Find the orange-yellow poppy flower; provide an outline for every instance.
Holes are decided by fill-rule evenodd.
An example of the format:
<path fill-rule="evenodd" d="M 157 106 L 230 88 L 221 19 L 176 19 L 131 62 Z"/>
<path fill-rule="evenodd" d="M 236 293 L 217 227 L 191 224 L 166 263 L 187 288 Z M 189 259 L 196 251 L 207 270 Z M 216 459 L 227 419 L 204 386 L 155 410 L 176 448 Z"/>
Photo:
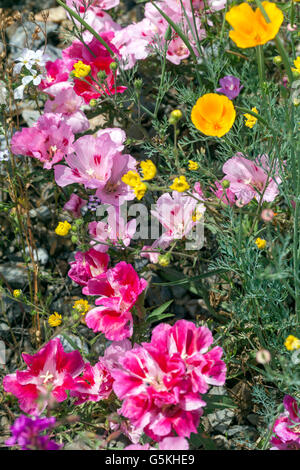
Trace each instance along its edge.
<path fill-rule="evenodd" d="M 225 17 L 228 23 L 232 26 L 233 30 L 230 31 L 229 36 L 239 48 L 247 48 L 265 44 L 270 40 L 274 39 L 277 34 L 284 19 L 282 11 L 273 3 L 265 1 L 266 2 L 262 2 L 263 7 L 270 20 L 270 24 L 266 21 L 260 9 L 258 7 L 254 12 L 248 3 L 243 3 L 233 7 L 229 10 Z"/>
<path fill-rule="evenodd" d="M 210 93 L 204 95 L 198 99 L 192 110 L 191 117 L 192 121 L 196 128 L 206 135 L 221 137 L 230 130 L 235 120 L 236 112 L 231 100 L 230 100 L 224 95 Z"/>

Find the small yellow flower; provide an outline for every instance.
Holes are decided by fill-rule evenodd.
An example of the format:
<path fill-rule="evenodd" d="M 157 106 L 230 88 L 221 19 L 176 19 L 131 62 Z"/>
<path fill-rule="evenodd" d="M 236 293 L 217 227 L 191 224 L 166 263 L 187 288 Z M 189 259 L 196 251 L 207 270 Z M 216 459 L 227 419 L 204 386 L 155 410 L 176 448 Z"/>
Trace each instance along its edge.
<path fill-rule="evenodd" d="M 300 348 L 300 340 L 296 337 L 292 335 L 289 335 L 286 339 L 285 343 L 284 344 L 286 348 L 286 349 L 290 351 L 295 350 Z"/>
<path fill-rule="evenodd" d="M 66 221 L 62 222 L 59 222 L 59 223 L 55 230 L 55 233 L 60 236 L 64 236 L 68 234 L 70 229 L 71 229 L 71 224 L 70 224 Z"/>
<path fill-rule="evenodd" d="M 76 301 L 75 302 L 73 306 L 73 310 L 74 309 L 79 313 L 83 315 L 84 315 L 88 312 L 91 307 L 88 302 L 89 301 L 81 299 Z"/>
<path fill-rule="evenodd" d="M 48 319 L 48 322 L 51 327 L 55 327 L 60 325 L 62 322 L 62 316 L 56 312 L 53 313 L 55 314 L 50 315 Z"/>
<path fill-rule="evenodd" d="M 123 176 L 121 179 L 124 183 L 130 186 L 132 188 L 136 188 L 134 187 L 140 184 L 141 184 L 141 180 L 140 176 L 137 172 L 130 170 L 124 175 Z"/>
<path fill-rule="evenodd" d="M 13 291 L 13 295 L 15 298 L 19 298 L 21 296 L 22 292 L 20 289 L 16 289 Z"/>
<path fill-rule="evenodd" d="M 245 123 L 246 126 L 250 128 L 254 128 L 252 127 L 256 124 L 257 120 L 253 115 L 247 113 L 243 116 L 246 118 Z M 258 111 L 256 107 L 254 107 L 250 110 L 253 112 L 257 114 L 258 114 Z"/>
<path fill-rule="evenodd" d="M 267 243 L 266 240 L 259 238 L 258 237 L 255 241 L 256 246 L 257 244 L 258 249 L 262 250 L 266 248 Z"/>
<path fill-rule="evenodd" d="M 292 68 L 292 71 L 296 72 L 300 74 L 300 56 L 298 56 L 294 61 L 295 68 Z"/>
<path fill-rule="evenodd" d="M 198 170 L 199 166 L 200 165 L 196 162 L 191 160 L 189 160 L 189 164 L 188 169 L 193 171 L 194 170 Z"/>
<path fill-rule="evenodd" d="M 143 180 L 150 180 L 154 178 L 157 172 L 157 169 L 154 163 L 151 160 L 141 161 L 140 166 L 144 176 Z"/>
<path fill-rule="evenodd" d="M 197 221 L 201 220 L 201 219 L 203 216 L 203 211 L 200 210 L 202 209 L 196 208 L 192 216 L 192 218 L 193 222 L 197 222 Z"/>
<path fill-rule="evenodd" d="M 90 73 L 91 69 L 90 65 L 87 65 L 83 63 L 83 62 L 79 60 L 78 62 L 73 65 L 74 69 L 73 74 L 76 78 L 83 78 L 87 76 Z"/>
<path fill-rule="evenodd" d="M 176 177 L 173 182 L 174 183 L 170 186 L 170 189 L 180 192 L 183 192 L 189 189 L 190 187 L 190 186 L 186 180 L 185 176 L 181 175 L 180 177 Z"/>
<path fill-rule="evenodd" d="M 137 185 L 133 188 L 134 190 L 135 196 L 136 196 L 138 200 L 142 199 L 142 198 L 145 194 L 147 190 L 147 186 L 146 184 L 141 182 L 141 183 Z"/>

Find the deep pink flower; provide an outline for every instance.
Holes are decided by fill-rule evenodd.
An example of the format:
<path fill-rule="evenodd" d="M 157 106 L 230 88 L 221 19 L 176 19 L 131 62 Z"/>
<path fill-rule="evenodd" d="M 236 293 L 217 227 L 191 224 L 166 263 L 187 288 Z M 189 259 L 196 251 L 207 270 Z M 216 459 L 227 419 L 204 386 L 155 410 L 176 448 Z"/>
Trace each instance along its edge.
<path fill-rule="evenodd" d="M 69 211 L 73 216 L 77 218 L 81 216 L 81 214 L 80 209 L 86 205 L 88 201 L 81 198 L 77 195 L 78 194 L 72 193 L 68 202 L 63 206 L 63 210 Z"/>
<path fill-rule="evenodd" d="M 112 95 L 116 93 L 123 93 L 126 89 L 126 87 L 116 87 L 114 74 L 110 68 L 110 64 L 114 61 L 107 49 L 94 37 L 86 44 L 84 44 L 78 40 L 73 41 L 72 45 L 62 52 L 63 58 L 67 58 L 67 60 L 73 60 L 74 63 L 80 60 L 86 65 L 91 67 L 91 74 L 92 78 L 88 75 L 82 80 L 78 78 L 74 78 L 74 91 L 83 98 L 86 103 L 89 103 L 91 99 L 97 99 L 104 95 Z M 103 40 L 107 43 L 114 53 L 118 56 L 118 51 L 112 43 L 111 41 L 114 37 L 114 32 L 104 32 L 100 34 Z M 106 76 L 100 87 L 95 81 L 99 81 L 97 74 L 101 71 L 105 72 Z"/>
<path fill-rule="evenodd" d="M 173 327 L 166 324 L 160 324 L 153 330 L 151 342 L 136 346 L 131 350 L 127 351 L 119 361 L 121 367 L 117 367 L 111 372 L 115 380 L 113 387 L 116 394 L 123 402 L 120 413 L 129 419 L 136 428 L 144 428 L 144 432 L 159 442 L 163 437 L 172 437 L 174 431 L 181 437 L 189 437 L 191 432 L 195 432 L 205 404 L 201 397 L 200 393 L 206 393 L 210 385 L 223 385 L 225 381 L 226 367 L 221 358 L 223 350 L 218 347 L 208 350 L 212 342 L 211 332 L 205 327 L 198 328 L 191 322 L 180 320 Z"/>
<path fill-rule="evenodd" d="M 48 61 L 46 64 L 46 68 L 47 74 L 46 78 L 42 80 L 39 86 L 40 89 L 50 92 L 48 88 L 59 83 L 68 81 L 69 75 L 72 69 L 73 63 L 69 60 L 57 59 L 54 61 Z"/>
<path fill-rule="evenodd" d="M 39 418 L 35 417 L 32 418 L 21 414 L 15 421 L 11 428 L 12 436 L 4 443 L 8 446 L 14 446 L 16 445 L 20 446 L 21 450 L 57 450 L 61 449 L 62 445 L 58 444 L 54 441 L 50 439 L 48 435 L 42 435 L 41 433 L 47 429 L 55 427 L 55 417 L 46 418 L 48 417 Z"/>
<path fill-rule="evenodd" d="M 283 401 L 285 412 L 279 416 L 279 418 L 274 422 L 273 432 L 275 435 L 270 442 L 273 446 L 270 450 L 300 450 L 300 414 L 297 402 L 292 396 L 286 395 Z"/>
<path fill-rule="evenodd" d="M 47 343 L 40 351 L 33 355 L 23 353 L 22 356 L 27 365 L 27 369 L 5 376 L 3 382 L 3 386 L 5 391 L 14 395 L 18 398 L 20 408 L 25 412 L 33 415 L 37 415 L 41 414 L 50 402 L 55 401 L 61 402 L 67 399 L 67 390 L 72 390 L 75 385 L 74 379 L 81 373 L 84 367 L 84 362 L 78 350 L 66 354 L 59 339 L 55 338 Z"/>
<path fill-rule="evenodd" d="M 94 0 L 91 2 L 87 2 L 83 0 L 67 0 L 67 4 L 70 8 L 74 9 L 76 6 L 80 13 L 84 13 L 86 10 L 85 5 L 89 4 L 88 10 L 91 8 L 95 9 L 96 11 L 100 10 L 107 10 L 113 8 L 119 4 L 120 0 Z"/>
<path fill-rule="evenodd" d="M 68 275 L 73 281 L 82 286 L 86 286 L 89 280 L 96 278 L 100 276 L 106 271 L 109 261 L 109 257 L 106 253 L 102 253 L 92 248 L 86 252 L 77 252 L 75 255 L 75 261 L 70 264 L 71 268 L 68 273 Z"/>
<path fill-rule="evenodd" d="M 215 185 L 217 189 L 216 192 L 212 187 L 211 190 L 215 195 L 217 198 L 221 200 L 224 204 L 232 206 L 235 204 L 236 200 L 235 194 L 228 188 L 225 189 L 220 182 L 216 181 L 215 180 Z"/>
<path fill-rule="evenodd" d="M 14 134 L 11 141 L 11 149 L 14 154 L 19 155 L 26 155 L 37 159 L 44 163 L 44 169 L 51 169 L 53 164 L 57 163 L 65 156 L 73 151 L 73 147 L 74 135 L 70 126 L 66 124 L 61 114 L 47 113 L 41 116 L 33 127 L 29 128 L 24 128 L 20 131 Z"/>
<path fill-rule="evenodd" d="M 139 296 L 147 286 L 147 282 L 143 279 L 139 277 L 131 265 L 124 262 L 120 262 L 115 267 L 108 270 L 107 272 L 95 279 L 90 280 L 87 285 L 83 290 L 84 295 L 101 295 L 95 302 L 98 307 L 89 311 L 86 316 L 86 323 L 88 327 L 92 328 L 94 332 L 102 331 L 105 335 L 107 339 L 114 341 L 120 341 L 131 336 L 133 329 L 133 322 L 130 310 L 136 302 Z"/>
<path fill-rule="evenodd" d="M 84 369 L 83 374 L 75 379 L 75 387 L 71 391 L 71 396 L 77 397 L 75 405 L 81 404 L 87 401 L 92 401 L 97 402 L 104 399 L 107 399 L 112 391 L 113 378 L 111 376 L 108 370 L 104 364 L 102 360 L 92 366 L 87 362 Z"/>

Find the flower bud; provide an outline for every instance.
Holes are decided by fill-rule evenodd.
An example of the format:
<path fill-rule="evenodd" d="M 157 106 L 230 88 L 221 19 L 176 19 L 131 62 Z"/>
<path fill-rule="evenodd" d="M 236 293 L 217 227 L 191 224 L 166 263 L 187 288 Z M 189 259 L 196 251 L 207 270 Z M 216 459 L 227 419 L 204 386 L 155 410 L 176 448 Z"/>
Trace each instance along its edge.
<path fill-rule="evenodd" d="M 170 255 L 168 254 L 164 254 L 166 255 L 159 255 L 158 260 L 158 264 L 163 267 L 167 267 L 170 263 Z"/>
<path fill-rule="evenodd" d="M 273 63 L 276 65 L 278 65 L 282 63 L 282 59 L 280 55 L 276 56 L 273 58 Z"/>
<path fill-rule="evenodd" d="M 72 235 L 71 239 L 72 243 L 76 244 L 78 241 L 78 237 L 76 235 Z"/>
<path fill-rule="evenodd" d="M 224 189 L 226 189 L 230 187 L 230 181 L 226 179 L 224 179 L 221 184 Z"/>
<path fill-rule="evenodd" d="M 112 62 L 109 67 L 111 67 L 109 68 L 113 71 L 116 71 L 118 67 L 118 64 L 116 62 Z"/>
<path fill-rule="evenodd" d="M 95 107 L 97 104 L 97 100 L 95 99 L 91 99 L 89 103 L 90 107 Z"/>

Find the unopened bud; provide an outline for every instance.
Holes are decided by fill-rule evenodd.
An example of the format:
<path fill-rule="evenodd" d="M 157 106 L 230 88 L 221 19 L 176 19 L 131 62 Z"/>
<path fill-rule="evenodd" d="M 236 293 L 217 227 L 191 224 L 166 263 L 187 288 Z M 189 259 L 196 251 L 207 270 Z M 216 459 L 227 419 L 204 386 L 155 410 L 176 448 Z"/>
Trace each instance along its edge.
<path fill-rule="evenodd" d="M 116 71 L 118 67 L 118 64 L 116 62 L 112 62 L 110 65 L 110 69 L 113 71 Z"/>
<path fill-rule="evenodd" d="M 273 63 L 276 65 L 278 65 L 282 63 L 282 59 L 280 55 L 276 56 L 273 58 Z"/>
<path fill-rule="evenodd" d="M 221 184 L 224 189 L 226 189 L 230 187 L 230 181 L 226 179 L 224 179 Z"/>
<path fill-rule="evenodd" d="M 89 103 L 90 107 L 95 107 L 97 104 L 97 100 L 95 99 L 91 99 Z"/>

